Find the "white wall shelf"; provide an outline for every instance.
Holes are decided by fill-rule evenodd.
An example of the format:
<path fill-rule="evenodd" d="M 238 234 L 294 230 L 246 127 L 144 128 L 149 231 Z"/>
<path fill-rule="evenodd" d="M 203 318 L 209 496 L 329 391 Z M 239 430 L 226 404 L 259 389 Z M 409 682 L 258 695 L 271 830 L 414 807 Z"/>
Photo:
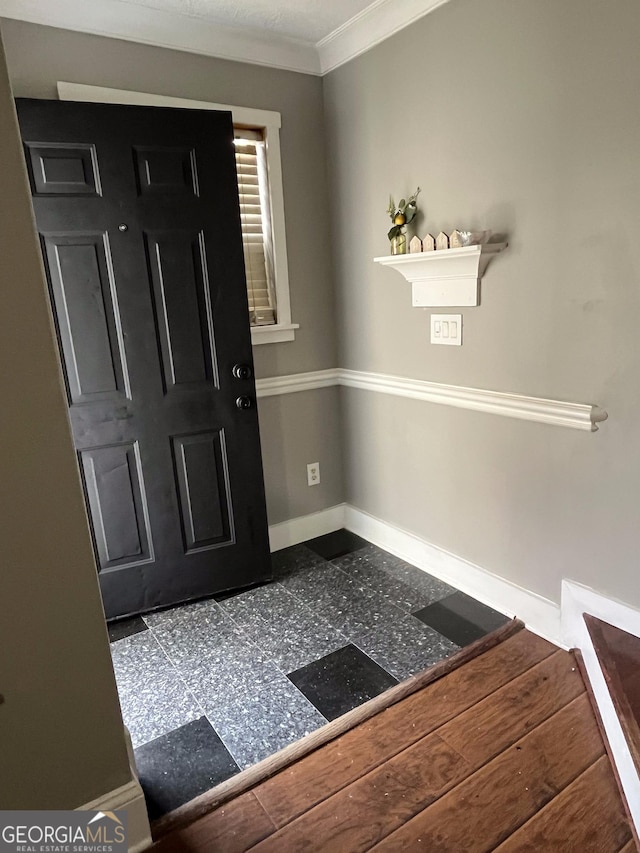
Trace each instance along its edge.
<path fill-rule="evenodd" d="M 414 307 L 465 307 L 480 305 L 480 282 L 491 259 L 506 247 L 506 243 L 489 243 L 487 244 L 401 255 L 393 255 L 374 258 L 374 262 L 397 269 L 412 285 L 413 297 L 412 303 Z"/>

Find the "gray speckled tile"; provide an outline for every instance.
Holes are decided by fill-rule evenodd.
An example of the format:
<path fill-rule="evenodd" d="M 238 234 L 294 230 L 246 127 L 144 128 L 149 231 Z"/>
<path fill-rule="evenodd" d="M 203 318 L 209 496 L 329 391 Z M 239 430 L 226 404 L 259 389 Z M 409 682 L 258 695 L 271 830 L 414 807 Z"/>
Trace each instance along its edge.
<path fill-rule="evenodd" d="M 260 650 L 252 645 L 244 644 L 243 646 L 235 645 L 221 646 L 220 650 L 208 656 L 184 662 L 180 668 L 180 675 L 202 707 L 208 707 L 212 704 L 219 703 L 225 704 L 242 695 L 250 695 L 251 691 L 268 682 L 273 675 L 280 673 L 275 664 L 267 660 Z"/>
<path fill-rule="evenodd" d="M 145 614 L 142 618 L 151 629 L 160 626 L 176 625 L 185 622 L 193 622 L 198 619 L 205 620 L 213 620 L 221 612 L 219 604 L 211 598 L 191 603 L 187 603 L 168 609 Z"/>
<path fill-rule="evenodd" d="M 250 766 L 326 724 L 326 720 L 296 687 L 272 665 L 273 671 L 269 679 L 249 690 L 237 690 L 228 702 L 220 701 L 206 708 L 207 717 L 242 770 Z"/>
<path fill-rule="evenodd" d="M 338 567 L 326 561 L 322 564 L 313 566 L 283 579 L 280 583 L 287 591 L 313 608 L 326 596 L 339 591 L 348 597 L 361 585 Z"/>
<path fill-rule="evenodd" d="M 262 651 L 265 657 L 273 661 L 285 673 L 298 668 L 344 645 L 347 641 L 346 637 L 304 603 L 278 583 L 237 596 L 223 603 L 225 610 Z"/>
<path fill-rule="evenodd" d="M 392 604 L 409 613 L 421 608 L 432 601 L 431 597 L 414 589 L 375 564 L 369 556 L 365 555 L 358 557 L 354 554 L 350 556 L 333 561 L 336 566 L 347 573 L 358 582 L 371 588 Z"/>
<path fill-rule="evenodd" d="M 261 635 L 260 645 L 264 652 L 279 668 L 284 673 L 288 673 L 343 646 L 348 642 L 347 637 L 323 618 L 302 605 L 300 615 L 293 621 L 275 620 L 266 626 Z"/>
<path fill-rule="evenodd" d="M 284 581 L 283 585 L 341 633 L 348 637 L 354 637 L 378 625 L 396 621 L 406 614 L 371 588 L 360 583 L 337 567 L 332 565 L 317 571 L 309 570 Z"/>
<path fill-rule="evenodd" d="M 152 621 L 150 629 L 170 659 L 180 670 L 205 658 L 223 658 L 234 655 L 234 648 L 240 653 L 251 645 L 250 640 L 226 614 L 217 602 L 211 601 L 205 606 L 189 606 L 181 612 L 169 611 Z"/>
<path fill-rule="evenodd" d="M 427 599 L 429 604 L 449 596 L 457 590 L 443 581 L 403 561 L 399 561 L 396 565 L 391 565 L 387 571 L 392 575 L 417 591 Z"/>
<path fill-rule="evenodd" d="M 278 580 L 315 565 L 325 564 L 326 560 L 310 549 L 300 544 L 275 552 L 271 555 L 272 559 L 273 580 Z"/>
<path fill-rule="evenodd" d="M 358 637 L 352 642 L 381 666 L 397 678 L 403 680 L 423 670 L 456 652 L 460 647 L 410 615 L 394 623 L 380 626 Z"/>
<path fill-rule="evenodd" d="M 441 599 L 454 593 L 456 589 L 451 586 L 405 561 L 373 545 L 369 545 L 353 555 L 348 555 L 345 560 L 352 558 L 355 563 L 359 557 L 370 565 L 381 569 L 390 576 L 398 580 L 411 589 L 427 604 Z M 345 570 L 349 570 L 345 564 Z"/>
<path fill-rule="evenodd" d="M 202 716 L 202 710 L 149 630 L 112 643 L 111 650 L 124 721 L 130 731 L 134 748 Z"/>
<path fill-rule="evenodd" d="M 226 600 L 220 604 L 226 615 L 239 627 L 245 629 L 260 628 L 269 617 L 276 614 L 286 618 L 295 606 L 297 600 L 279 583 L 272 584 L 242 593 Z"/>

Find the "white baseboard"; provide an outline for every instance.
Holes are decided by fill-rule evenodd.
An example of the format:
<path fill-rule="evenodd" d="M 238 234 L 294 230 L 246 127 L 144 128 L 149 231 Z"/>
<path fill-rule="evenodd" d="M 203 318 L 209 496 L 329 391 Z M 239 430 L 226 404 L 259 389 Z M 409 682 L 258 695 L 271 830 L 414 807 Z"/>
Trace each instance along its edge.
<path fill-rule="evenodd" d="M 132 776 L 131 780 L 124 785 L 80 807 L 79 810 L 113 811 L 121 809 L 125 809 L 127 813 L 128 846 L 129 853 L 139 853 L 151 846 L 152 840 L 146 804 L 143 791 L 138 779 L 133 750 L 129 733 L 125 726 L 125 734 Z"/>
<path fill-rule="evenodd" d="M 607 734 L 616 765 L 636 828 L 640 831 L 640 781 L 601 670 L 583 618 L 583 613 L 587 612 L 640 638 L 640 612 L 619 602 L 609 599 L 582 585 L 566 580 L 562 582 L 562 606 L 514 584 L 405 530 L 381 520 L 348 504 L 342 504 L 319 512 L 269 527 L 272 552 L 343 527 L 507 615 L 518 617 L 533 632 L 565 649 L 580 648 Z"/>
<path fill-rule="evenodd" d="M 562 645 L 560 630 L 560 608 L 554 603 L 532 592 L 510 582 L 405 530 L 387 523 L 351 506 L 346 506 L 345 527 L 358 535 L 442 580 L 489 606 L 509 616 L 516 616 L 523 621 L 530 630 L 558 645 Z"/>
<path fill-rule="evenodd" d="M 428 572 L 488 605 L 510 616 L 518 616 L 533 632 L 561 646 L 560 609 L 556 604 L 510 582 L 409 532 L 372 516 L 347 504 L 341 504 L 319 512 L 274 525 L 269 528 L 271 550 L 275 551 L 345 527 L 376 545 Z"/>
<path fill-rule="evenodd" d="M 345 516 L 345 504 L 339 504 L 321 511 L 269 526 L 270 551 L 273 552 L 337 530 L 345 526 L 344 522 Z"/>
<path fill-rule="evenodd" d="M 583 585 L 565 579 L 562 585 L 562 639 L 568 646 L 580 649 L 595 699 L 598 706 L 619 776 L 636 829 L 640 833 L 640 780 L 593 645 L 583 617 L 587 613 L 640 638 L 640 612 L 620 602 L 610 599 Z"/>

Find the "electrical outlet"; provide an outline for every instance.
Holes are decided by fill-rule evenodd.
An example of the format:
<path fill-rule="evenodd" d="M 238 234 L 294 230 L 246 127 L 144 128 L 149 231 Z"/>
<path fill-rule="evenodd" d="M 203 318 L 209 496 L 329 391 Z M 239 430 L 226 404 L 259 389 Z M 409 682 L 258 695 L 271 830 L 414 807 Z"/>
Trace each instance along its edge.
<path fill-rule="evenodd" d="M 307 472 L 308 486 L 314 486 L 320 484 L 320 469 L 319 462 L 315 462 L 307 464 Z"/>

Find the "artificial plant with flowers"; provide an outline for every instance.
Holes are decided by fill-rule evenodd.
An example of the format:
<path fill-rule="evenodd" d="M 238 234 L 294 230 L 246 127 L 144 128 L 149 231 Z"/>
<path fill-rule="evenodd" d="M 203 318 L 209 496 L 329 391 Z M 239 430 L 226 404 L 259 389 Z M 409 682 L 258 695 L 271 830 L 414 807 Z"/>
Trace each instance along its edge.
<path fill-rule="evenodd" d="M 417 212 L 417 198 L 422 189 L 419 186 L 414 193 L 407 199 L 401 198 L 399 203 L 396 205 L 392 195 L 389 198 L 389 204 L 387 211 L 391 219 L 393 224 L 388 233 L 388 237 L 390 241 L 399 236 L 402 232 L 403 227 L 412 221 Z"/>

